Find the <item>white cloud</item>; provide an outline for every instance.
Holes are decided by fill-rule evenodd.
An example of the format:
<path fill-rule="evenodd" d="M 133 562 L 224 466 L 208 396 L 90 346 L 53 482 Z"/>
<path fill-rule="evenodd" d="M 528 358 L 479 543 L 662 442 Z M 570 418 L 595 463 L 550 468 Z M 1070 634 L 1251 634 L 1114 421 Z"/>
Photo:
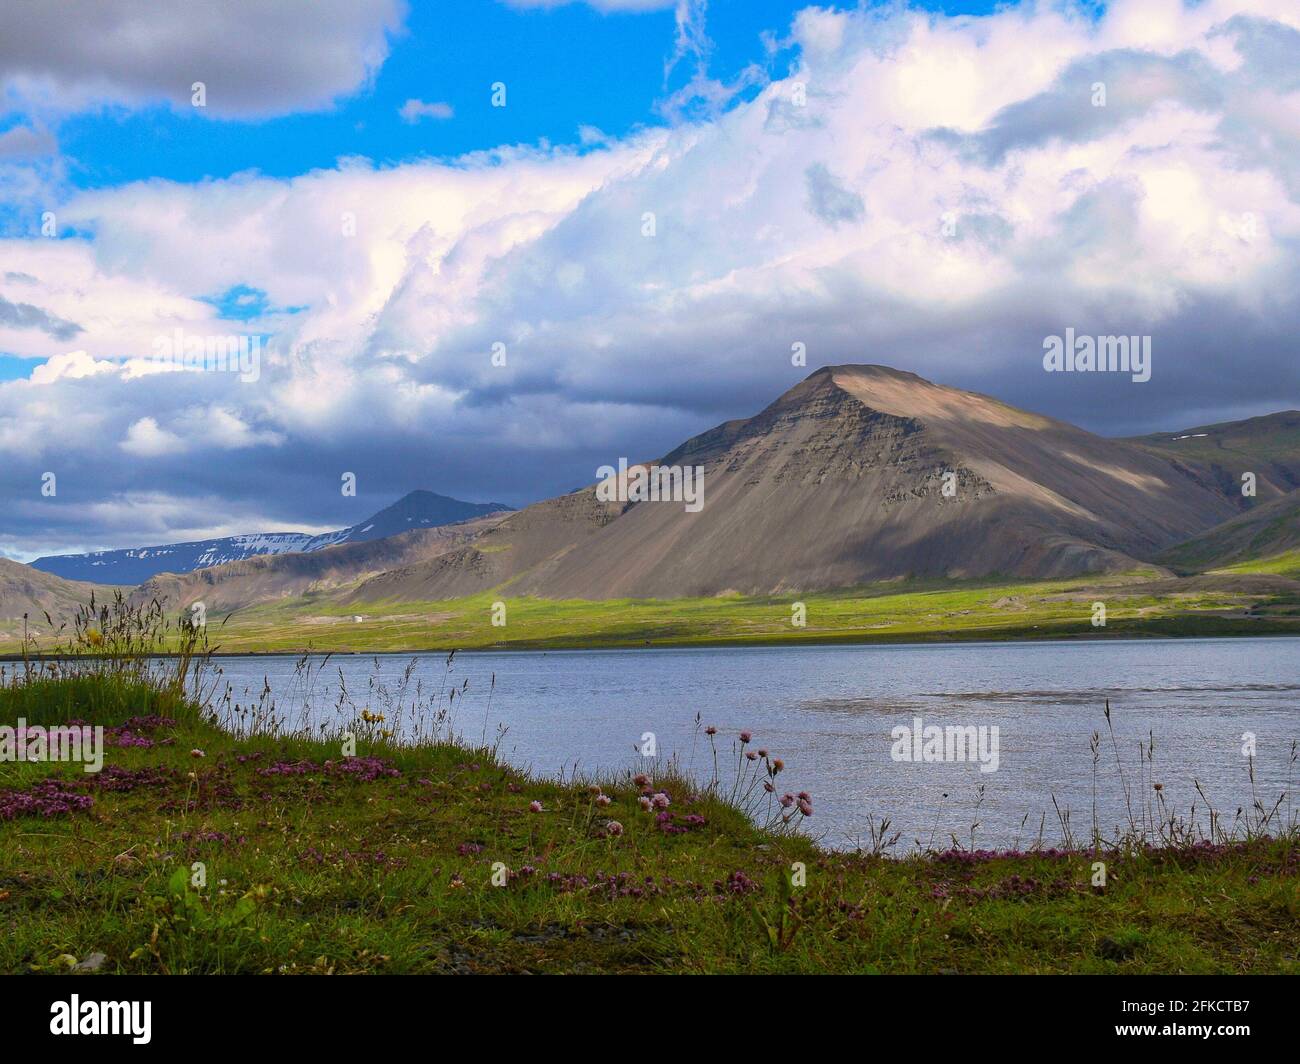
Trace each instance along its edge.
<path fill-rule="evenodd" d="M 154 417 L 144 417 L 134 422 L 129 426 L 126 437 L 120 444 L 121 449 L 131 455 L 142 458 L 152 458 L 180 452 L 184 447 L 180 437 L 160 427 Z"/>
<path fill-rule="evenodd" d="M 422 118 L 431 118 L 439 120 L 447 120 L 454 117 L 454 111 L 451 105 L 444 102 L 428 102 L 413 98 L 407 100 L 399 110 L 399 114 L 403 121 L 412 124 L 419 122 Z"/>
<path fill-rule="evenodd" d="M 186 411 L 178 418 L 176 427 L 180 430 L 190 449 L 240 450 L 261 446 L 275 447 L 284 441 L 283 435 L 272 431 L 255 430 L 238 414 L 223 406 L 211 405 L 201 408 L 192 408 Z"/>
<path fill-rule="evenodd" d="M 249 174 L 190 186 L 157 180 L 74 196 L 58 213 L 86 239 L 0 241 L 0 273 L 35 278 L 0 288 L 7 298 L 80 326 L 77 359 L 48 331 L 0 322 L 0 350 L 52 359 L 36 379 L 0 384 L 0 451 L 16 479 L 64 461 L 104 493 L 139 491 L 138 470 L 98 444 L 105 439 L 150 462 L 150 485 L 202 498 L 224 490 L 240 512 L 261 513 L 250 500 L 276 497 L 292 513 L 331 522 L 339 472 L 361 468 L 367 489 L 389 497 L 416 486 L 516 502 L 575 487 L 593 474 L 596 453 L 650 456 L 711 423 L 750 412 L 801 376 L 788 362 L 791 343 L 806 343 L 810 362 L 885 361 L 1104 428 L 1173 427 L 1296 402 L 1293 337 L 1300 328 L 1300 79 L 1300 11 L 1276 0 L 1209 0 L 1192 8 L 1158 5 L 1150 22 L 1124 1 L 1097 22 L 1043 7 L 954 20 L 930 13 L 802 11 L 789 29 L 796 67 L 726 113 L 616 140 L 589 133 L 586 152 L 516 148 L 380 169 L 358 160 L 284 181 Z M 274 338 L 256 383 L 226 373 L 152 373 L 149 355 L 159 333 L 232 331 L 201 298 L 242 284 L 265 292 L 270 307 L 305 307 L 239 325 Z M 1064 329 L 1155 334 L 1154 382 L 1117 400 L 1105 382 L 1046 380 L 1038 370 L 1042 335 Z M 208 446 L 223 459 L 203 466 L 176 457 Z M 1091 104 L 1096 70 L 1108 81 L 1108 107 Z M 506 345 L 507 366 L 492 365 L 493 343 Z"/>
<path fill-rule="evenodd" d="M 96 360 L 84 351 L 78 351 L 53 356 L 44 363 L 35 367 L 30 377 L 31 383 L 40 385 L 51 384 L 62 378 L 79 379 L 115 372 L 117 368 L 113 362 Z"/>

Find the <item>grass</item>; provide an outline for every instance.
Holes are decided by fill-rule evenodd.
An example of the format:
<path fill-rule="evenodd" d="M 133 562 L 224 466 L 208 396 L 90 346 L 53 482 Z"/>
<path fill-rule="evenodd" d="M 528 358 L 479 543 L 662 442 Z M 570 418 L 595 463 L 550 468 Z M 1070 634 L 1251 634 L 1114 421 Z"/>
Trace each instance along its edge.
<path fill-rule="evenodd" d="M 797 829 L 802 814 L 773 804 L 760 784 L 794 788 L 770 756 L 696 782 L 673 764 L 658 764 L 643 783 L 626 773 L 601 780 L 534 778 L 498 761 L 493 749 L 459 740 L 440 694 L 428 708 L 419 742 L 398 746 L 388 735 L 399 723 L 386 712 L 365 710 L 350 724 L 355 750 L 342 734 L 281 734 L 265 716 L 231 708 L 222 719 L 186 695 L 178 676 L 202 685 L 202 661 L 193 652 L 160 667 L 113 652 L 81 663 L 77 676 L 54 664 L 10 668 L 0 684 L 0 723 L 89 721 L 109 729 L 104 770 L 90 775 L 74 764 L 0 762 L 0 972 L 62 973 L 84 963 L 103 973 L 918 972 L 1300 972 L 1300 853 L 1294 831 L 1261 814 L 1237 834 L 1198 840 L 1171 821 L 1155 837 L 1135 835 L 1079 849 L 990 854 L 961 850 L 891 858 L 888 822 L 881 823 L 868 852 L 824 852 Z M 718 737 L 724 766 L 741 740 Z M 640 800 L 660 793 L 668 808 L 646 812 Z M 99 628 L 85 628 L 79 638 L 110 643 Z"/>
<path fill-rule="evenodd" d="M 1214 572 L 1250 574 L 1258 573 L 1284 576 L 1300 580 L 1300 549 L 1282 552 L 1268 557 L 1255 558 L 1232 565 Z"/>
<path fill-rule="evenodd" d="M 504 648 L 518 649 L 951 641 L 958 640 L 1300 634 L 1300 601 L 1227 590 L 1151 591 L 1152 571 L 1140 571 L 1116 576 L 1032 583 L 991 582 L 882 584 L 842 592 L 776 596 L 725 596 L 663 600 L 553 600 L 493 594 L 427 603 L 387 602 L 343 606 L 321 594 L 223 615 L 213 610 L 208 616 L 209 640 L 222 652 L 362 652 Z M 1106 626 L 1093 625 L 1094 602 L 1106 604 Z M 34 650 L 50 649 L 56 641 L 47 635 L 30 641 Z M 493 625 L 495 603 L 505 602 L 505 625 Z M 793 624 L 799 602 L 806 612 L 803 625 Z M 7 645 L 11 655 L 19 653 L 21 640 Z"/>

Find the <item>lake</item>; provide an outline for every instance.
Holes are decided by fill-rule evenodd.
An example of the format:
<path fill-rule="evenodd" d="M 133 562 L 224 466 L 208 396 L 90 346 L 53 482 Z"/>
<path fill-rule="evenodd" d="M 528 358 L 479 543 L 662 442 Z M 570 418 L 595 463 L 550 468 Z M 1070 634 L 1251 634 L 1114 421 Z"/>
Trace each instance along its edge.
<path fill-rule="evenodd" d="M 1159 800 L 1185 817 L 1193 810 L 1204 828 L 1205 800 L 1193 789 L 1196 780 L 1226 823 L 1252 802 L 1251 761 L 1242 751 L 1254 736 L 1254 793 L 1267 808 L 1300 777 L 1290 746 L 1300 737 L 1300 638 L 1237 638 L 924 645 L 501 652 L 457 653 L 449 669 L 444 654 L 333 657 L 316 672 L 303 672 L 294 656 L 215 659 L 236 703 L 256 702 L 265 682 L 289 724 L 331 725 L 396 701 L 429 701 L 453 687 L 461 692 L 452 703 L 456 728 L 471 743 L 506 728 L 499 752 L 510 762 L 547 775 L 644 769 L 643 737 L 652 732 L 659 757 L 674 755 L 699 778 L 712 773 L 712 753 L 697 724 L 715 726 L 724 776 L 736 762 L 732 746 L 741 730 L 785 763 L 779 790 L 810 791 L 816 809 L 806 828 L 830 847 L 853 847 L 883 815 L 902 836 L 894 852 L 952 843 L 990 849 L 1062 842 L 1062 815 L 1083 842 L 1092 835 L 1094 732 L 1099 732 L 1097 820 L 1105 834 L 1130 820 L 1103 707 L 1110 699 L 1114 731 L 1135 818 L 1160 818 Z M 967 759 L 930 760 L 925 745 L 895 729 L 912 729 L 918 717 L 922 728 L 964 729 L 928 746 L 928 753 Z M 339 712 L 340 672 L 347 706 Z M 1154 736 L 1153 757 L 1140 749 Z"/>

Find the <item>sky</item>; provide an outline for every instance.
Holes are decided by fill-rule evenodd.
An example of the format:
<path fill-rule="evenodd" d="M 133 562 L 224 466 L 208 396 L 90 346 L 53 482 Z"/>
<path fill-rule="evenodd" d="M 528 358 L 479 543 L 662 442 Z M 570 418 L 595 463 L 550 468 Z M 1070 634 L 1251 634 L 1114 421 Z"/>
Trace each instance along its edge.
<path fill-rule="evenodd" d="M 0 556 L 18 558 L 266 531 L 345 528 L 418 487 L 465 499 L 522 505 L 593 482 L 600 465 L 654 458 L 721 421 L 753 414 L 819 366 L 861 362 L 891 365 L 1113 435 L 1173 430 L 1300 406 L 1300 6 L 1293 0 L 1118 0 L 1112 3 L 803 4 L 772 0 L 299 0 L 162 6 L 147 0 L 0 6 Z M 1044 341 L 1066 335 L 1150 337 L 1152 376 L 1045 371 Z M 244 361 L 222 359 L 228 338 L 243 343 Z"/>

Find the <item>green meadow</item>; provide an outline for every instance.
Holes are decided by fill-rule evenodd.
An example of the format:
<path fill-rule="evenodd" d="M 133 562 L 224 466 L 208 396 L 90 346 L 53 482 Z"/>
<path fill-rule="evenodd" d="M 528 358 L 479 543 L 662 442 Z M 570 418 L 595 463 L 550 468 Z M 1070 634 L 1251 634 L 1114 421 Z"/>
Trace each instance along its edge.
<path fill-rule="evenodd" d="M 507 587 L 472 597 L 424 602 L 385 601 L 351 604 L 339 602 L 348 589 L 313 593 L 226 613 L 207 611 L 208 644 L 220 653 L 369 652 L 802 644 L 1300 634 L 1300 592 L 1263 591 L 1240 577 L 1260 575 L 1300 578 L 1300 551 L 1217 570 L 1210 586 L 1200 579 L 1174 580 L 1154 570 L 1054 581 L 890 582 L 833 592 L 755 596 L 730 595 L 671 599 L 559 600 L 514 596 Z M 60 653 L 68 648 L 68 627 L 53 633 L 43 618 L 30 618 L 29 655 Z M 0 658 L 23 656 L 23 621 L 0 621 Z M 106 589 L 102 604 L 127 589 Z M 1098 603 L 1105 607 L 1104 625 L 1096 610 Z"/>
<path fill-rule="evenodd" d="M 1240 562 L 1214 572 L 1250 574 L 1254 573 L 1278 575 L 1300 580 L 1300 550 L 1293 550 L 1266 557 Z"/>
<path fill-rule="evenodd" d="M 221 652 L 376 651 L 506 648 L 523 649 L 614 647 L 913 642 L 917 641 L 1300 633 L 1300 602 L 1233 591 L 1152 592 L 1144 586 L 1153 574 L 1137 573 L 1112 578 L 1035 583 L 885 584 L 842 592 L 760 597 L 732 596 L 662 600 L 553 600 L 510 596 L 508 590 L 474 597 L 424 603 L 396 602 L 341 606 L 324 596 L 243 610 L 228 618 L 209 614 L 209 639 Z M 1098 601 L 1106 606 L 1105 625 L 1094 624 Z"/>

